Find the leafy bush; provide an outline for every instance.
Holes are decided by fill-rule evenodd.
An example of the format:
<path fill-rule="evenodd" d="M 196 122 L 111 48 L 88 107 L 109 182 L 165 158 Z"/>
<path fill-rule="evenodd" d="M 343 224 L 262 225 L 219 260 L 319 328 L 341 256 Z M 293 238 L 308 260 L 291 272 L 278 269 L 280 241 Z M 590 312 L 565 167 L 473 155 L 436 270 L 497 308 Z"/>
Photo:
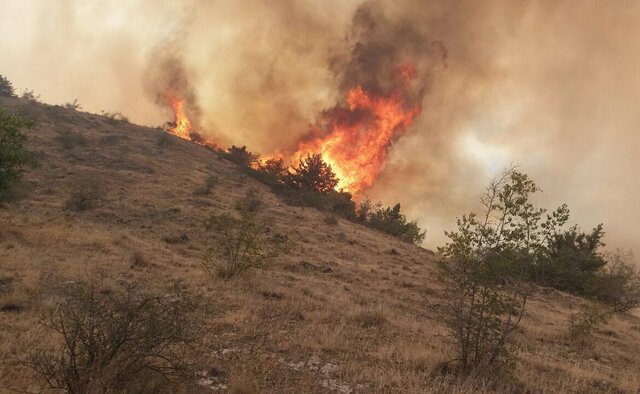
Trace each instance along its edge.
<path fill-rule="evenodd" d="M 552 234 L 549 238 L 546 246 L 541 252 L 535 268 L 535 279 L 540 283 L 561 290 L 581 294 L 585 294 L 587 283 L 606 263 L 605 259 L 598 253 L 598 249 L 603 245 L 602 240 L 604 233 L 602 225 L 598 225 L 590 234 L 582 232 L 575 226 L 563 232 Z"/>
<path fill-rule="evenodd" d="M 73 211 L 85 211 L 93 208 L 103 199 L 104 190 L 100 183 L 96 178 L 86 177 L 73 184 L 70 196 L 66 202 L 65 209 Z"/>
<path fill-rule="evenodd" d="M 399 203 L 392 207 L 382 208 L 381 205 L 377 205 L 372 209 L 365 203 L 366 214 L 359 210 L 359 219 L 367 226 L 396 237 L 406 242 L 418 244 L 422 243 L 426 235 L 426 231 L 421 231 L 416 221 L 407 222 L 406 217 L 400 211 L 400 205 Z"/>
<path fill-rule="evenodd" d="M 31 129 L 34 125 L 33 121 L 28 121 L 17 115 L 7 112 L 4 108 L 0 107 L 0 200 L 7 198 L 10 186 L 19 179 L 25 167 L 35 163 L 33 156 L 26 148 L 26 144 L 27 138 L 21 129 Z"/>
<path fill-rule="evenodd" d="M 213 175 L 209 175 L 203 184 L 195 189 L 194 194 L 197 196 L 204 196 L 209 195 L 214 186 L 218 184 L 220 182 L 219 181 L 217 177 Z"/>
<path fill-rule="evenodd" d="M 458 230 L 446 233 L 450 240 L 440 251 L 446 259 L 441 265 L 441 275 L 446 293 L 443 319 L 455 344 L 456 358 L 460 371 L 467 373 L 473 370 L 484 372 L 491 368 L 502 365 L 499 361 L 507 361 L 509 355 L 508 338 L 518 326 L 523 316 L 530 289 L 526 282 L 531 265 L 548 234 L 552 233 L 568 219 L 567 209 L 563 205 L 542 223 L 542 216 L 546 211 L 535 207 L 529 201 L 530 195 L 538 191 L 537 185 L 524 174 L 512 168 L 490 184 L 482 199 L 483 211 L 480 217 L 473 212 L 458 219 Z"/>
<path fill-rule="evenodd" d="M 611 311 L 599 308 L 595 306 L 588 306 L 576 313 L 572 309 L 569 318 L 569 325 L 568 329 L 570 341 L 575 345 L 583 346 L 587 344 L 589 339 L 593 336 L 593 330 L 599 325 L 607 321 L 611 316 Z"/>
<path fill-rule="evenodd" d="M 338 183 L 338 180 L 330 165 L 325 162 L 320 154 L 313 154 L 301 159 L 297 166 L 293 167 L 291 172 L 286 177 L 285 182 L 293 188 L 308 190 L 321 193 L 328 193 L 334 191 Z"/>
<path fill-rule="evenodd" d="M 622 313 L 627 312 L 640 306 L 640 277 L 633 263 L 633 254 L 630 252 L 617 251 L 608 255 L 606 259 L 606 265 L 588 279 L 585 289 L 585 294 L 592 298 L 605 303 L 611 306 L 615 312 Z"/>
<path fill-rule="evenodd" d="M 285 251 L 287 244 L 278 240 L 267 239 L 270 229 L 267 222 L 258 220 L 253 212 L 242 210 L 239 218 L 227 214 L 213 215 L 208 218 L 205 223 L 205 228 L 213 234 L 216 246 L 209 248 L 203 262 L 204 268 L 210 273 L 215 274 L 221 278 L 227 280 L 251 268 L 260 268 L 267 262 L 279 256 L 281 252 Z"/>
<path fill-rule="evenodd" d="M 288 172 L 283 159 L 268 159 L 258 167 L 258 171 L 262 174 L 268 179 L 275 183 L 281 182 L 286 176 Z"/>
<path fill-rule="evenodd" d="M 143 382 L 159 378 L 169 380 L 182 380 L 189 371 L 189 365 L 183 361 L 183 354 L 191 340 L 194 326 L 189 317 L 195 306 L 193 299 L 186 293 L 177 287 L 168 295 L 151 294 L 130 283 L 121 282 L 112 288 L 95 284 L 75 283 L 62 290 L 62 302 L 43 319 L 43 326 L 52 333 L 57 347 L 50 349 L 35 349 L 29 358 L 20 362 L 36 371 L 51 388 L 65 390 L 70 393 L 109 392 L 129 392 L 132 387 L 137 387 Z"/>
<path fill-rule="evenodd" d="M 0 96 L 9 97 L 15 97 L 15 93 L 14 88 L 11 82 L 5 76 L 1 75 L 0 76 Z"/>

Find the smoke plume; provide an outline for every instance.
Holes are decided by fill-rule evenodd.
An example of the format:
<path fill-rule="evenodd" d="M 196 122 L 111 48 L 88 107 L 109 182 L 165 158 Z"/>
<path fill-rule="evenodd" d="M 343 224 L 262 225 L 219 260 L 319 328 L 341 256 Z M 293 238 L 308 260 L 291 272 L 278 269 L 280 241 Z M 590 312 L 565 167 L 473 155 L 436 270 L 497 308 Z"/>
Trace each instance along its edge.
<path fill-rule="evenodd" d="M 202 133 L 221 143 L 246 145 L 252 150 L 266 154 L 297 147 L 332 108 L 347 107 L 348 91 L 358 85 L 375 96 L 386 97 L 399 89 L 406 108 L 421 107 L 411 125 L 391 139 L 380 173 L 367 194 L 388 204 L 399 201 L 410 217 L 416 217 L 428 231 L 427 247 L 443 243 L 442 230 L 453 226 L 455 216 L 476 207 L 483 185 L 511 162 L 519 163 L 545 190 L 539 202 L 551 208 L 565 201 L 572 209 L 572 219 L 586 229 L 604 221 L 609 245 L 639 249 L 640 183 L 635 173 L 639 166 L 640 114 L 635 107 L 640 100 L 640 53 L 634 49 L 640 46 L 640 2 L 620 0 L 615 5 L 596 0 L 519 2 L 503 0 L 368 1 L 248 0 L 237 2 L 192 0 L 179 2 L 164 0 L 149 2 L 141 0 L 93 2 L 84 0 L 32 1 L 7 0 L 0 3 L 1 70 L 17 87 L 34 89 L 46 102 L 63 103 L 77 98 L 87 111 L 122 111 L 134 121 L 154 126 L 173 120 L 166 106 L 157 100 L 171 85 L 185 97 L 187 110 Z M 404 74 L 408 82 L 397 84 Z"/>

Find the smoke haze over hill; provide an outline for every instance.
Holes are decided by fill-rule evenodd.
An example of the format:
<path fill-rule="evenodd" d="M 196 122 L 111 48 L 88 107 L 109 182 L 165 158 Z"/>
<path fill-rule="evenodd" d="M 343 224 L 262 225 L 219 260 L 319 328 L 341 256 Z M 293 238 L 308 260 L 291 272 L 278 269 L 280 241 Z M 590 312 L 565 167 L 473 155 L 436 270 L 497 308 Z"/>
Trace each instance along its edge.
<path fill-rule="evenodd" d="M 169 77 L 189 88 L 189 107 L 203 133 L 225 144 L 240 144 L 265 154 L 293 146 L 306 132 L 319 113 L 344 102 L 344 93 L 356 83 L 373 90 L 386 91 L 396 63 L 411 62 L 416 66 L 416 81 L 406 92 L 411 101 L 421 105 L 421 113 L 402 137 L 394 140 L 379 178 L 367 194 L 388 203 L 401 202 L 409 217 L 416 217 L 428 231 L 427 247 L 443 243 L 442 230 L 453 225 L 455 216 L 477 206 L 479 189 L 500 170 L 515 161 L 545 189 L 541 203 L 552 208 L 565 201 L 572 208 L 573 220 L 587 228 L 604 221 L 609 245 L 640 250 L 640 231 L 634 224 L 640 222 L 640 184 L 636 172 L 640 165 L 640 112 L 635 108 L 640 100 L 640 29 L 640 2 L 623 0 L 612 4 L 599 1 L 394 1 L 197 1 L 34 1 L 4 0 L 0 2 L 0 74 L 6 75 L 20 89 L 34 89 L 46 103 L 65 103 L 77 98 L 86 111 L 121 111 L 137 122 L 155 126 L 171 119 L 171 114 L 157 99 Z"/>

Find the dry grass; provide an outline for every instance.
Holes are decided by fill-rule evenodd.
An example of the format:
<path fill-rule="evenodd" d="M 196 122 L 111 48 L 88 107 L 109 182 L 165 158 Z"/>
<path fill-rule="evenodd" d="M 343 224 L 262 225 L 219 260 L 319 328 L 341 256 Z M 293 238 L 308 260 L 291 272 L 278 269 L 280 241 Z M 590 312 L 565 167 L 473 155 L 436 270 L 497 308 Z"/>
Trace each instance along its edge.
<path fill-rule="evenodd" d="M 512 377 L 499 382 L 479 380 L 462 381 L 432 373 L 451 356 L 444 326 L 437 319 L 439 296 L 434 254 L 347 221 L 326 223 L 324 214 L 310 208 L 287 206 L 265 187 L 240 172 L 237 166 L 194 144 L 173 137 L 158 155 L 159 131 L 70 110 L 56 109 L 15 99 L 1 99 L 0 104 L 33 115 L 40 124 L 30 135 L 30 147 L 40 156 L 42 165 L 26 174 L 24 184 L 28 191 L 22 199 L 6 204 L 0 211 L 0 278 L 11 277 L 10 291 L 0 293 L 0 305 L 18 304 L 18 311 L 0 311 L 0 354 L 21 351 L 49 338 L 37 327 L 39 315 L 53 304 L 48 290 L 55 285 L 95 277 L 99 271 L 114 279 L 121 278 L 146 283 L 154 291 L 167 291 L 178 280 L 201 299 L 198 317 L 203 323 L 202 346 L 191 357 L 206 376 L 183 392 L 209 392 L 215 387 L 238 393 L 319 393 L 348 391 L 363 393 L 572 392 L 637 392 L 640 388 L 640 319 L 634 316 L 614 317 L 593 331 L 593 347 L 578 352 L 567 339 L 567 320 L 576 298 L 555 291 L 537 290 L 515 339 L 519 348 Z M 275 218 L 271 233 L 290 234 L 295 247 L 263 270 L 250 271 L 227 282 L 213 279 L 201 268 L 201 260 L 210 242 L 202 221 L 212 212 L 233 212 L 237 201 L 253 189 L 261 196 L 260 214 Z M 95 175 L 109 191 L 101 203 L 79 214 L 62 209 L 69 195 L 69 184 L 87 172 Z M 29 371 L 17 370 L 4 363 L 0 365 L 0 392 L 16 389 L 38 392 L 41 388 Z M 82 134 L 86 144 L 74 146 L 72 157 L 55 145 L 59 128 Z M 218 181 L 209 193 L 193 193 L 214 173 Z"/>

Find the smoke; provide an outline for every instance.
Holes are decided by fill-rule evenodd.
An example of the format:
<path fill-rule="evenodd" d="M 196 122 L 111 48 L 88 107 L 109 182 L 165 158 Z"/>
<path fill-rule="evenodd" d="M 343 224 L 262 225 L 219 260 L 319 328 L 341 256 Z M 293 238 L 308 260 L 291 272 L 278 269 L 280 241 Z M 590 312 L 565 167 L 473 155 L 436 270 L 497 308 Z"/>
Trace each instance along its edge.
<path fill-rule="evenodd" d="M 158 101 L 159 88 L 173 85 L 188 98 L 190 114 L 196 118 L 200 129 L 221 142 L 248 145 L 252 150 L 267 153 L 294 146 L 322 112 L 344 102 L 344 92 L 356 85 L 384 95 L 397 84 L 398 66 L 415 64 L 415 77 L 401 89 L 411 105 L 421 105 L 422 113 L 408 132 L 393 142 L 382 174 L 369 191 L 370 197 L 390 204 L 400 201 L 410 217 L 417 217 L 428 230 L 428 247 L 443 243 L 442 230 L 453 225 L 455 216 L 475 208 L 484 183 L 515 161 L 545 189 L 539 203 L 552 208 L 565 201 L 572 209 L 572 219 L 587 228 L 604 221 L 609 245 L 640 249 L 638 160 L 640 113 L 635 107 L 640 100 L 640 54 L 633 50 L 640 45 L 640 2 L 621 0 L 613 6 L 597 0 L 517 2 L 505 0 L 475 1 L 471 0 L 325 1 L 156 1 L 152 4 L 142 0 L 93 2 L 78 0 L 45 1 L 6 0 L 0 3 L 1 50 L 0 71 L 21 88 L 33 88 L 46 102 L 63 103 L 77 97 L 85 109 L 99 113 L 101 109 L 123 111 L 134 121 L 155 126 L 171 119 L 171 115 Z"/>

